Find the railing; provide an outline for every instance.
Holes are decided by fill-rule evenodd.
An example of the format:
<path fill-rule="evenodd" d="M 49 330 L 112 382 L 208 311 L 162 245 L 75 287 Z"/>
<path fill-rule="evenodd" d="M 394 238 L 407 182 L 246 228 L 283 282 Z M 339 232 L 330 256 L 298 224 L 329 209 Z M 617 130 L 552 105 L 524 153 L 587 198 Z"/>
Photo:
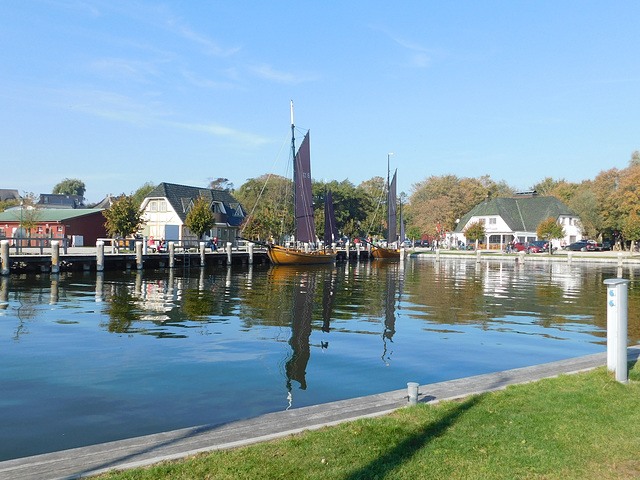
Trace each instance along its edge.
<path fill-rule="evenodd" d="M 57 241 L 63 249 L 63 251 L 66 255 L 70 243 L 69 239 L 65 238 L 37 237 L 0 237 L 0 241 L 5 240 L 9 241 L 10 248 L 15 248 L 15 254 L 22 253 L 23 249 L 39 249 L 39 252 L 42 256 L 45 248 L 51 248 L 51 242 Z"/>

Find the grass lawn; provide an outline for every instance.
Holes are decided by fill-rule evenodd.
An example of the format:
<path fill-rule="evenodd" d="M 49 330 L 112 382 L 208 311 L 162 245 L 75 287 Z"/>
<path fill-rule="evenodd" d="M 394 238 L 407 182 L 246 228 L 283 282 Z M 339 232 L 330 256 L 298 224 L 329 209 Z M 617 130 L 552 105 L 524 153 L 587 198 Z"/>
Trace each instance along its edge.
<path fill-rule="evenodd" d="M 401 409 L 388 416 L 359 420 L 252 446 L 197 455 L 180 461 L 168 462 L 145 468 L 101 475 L 99 479 L 339 479 L 343 480 L 374 479 L 622 479 L 640 478 L 640 365 L 630 365 L 630 384 L 617 383 L 604 367 L 593 371 L 509 387 L 505 390 L 432 405 L 422 405 Z"/>

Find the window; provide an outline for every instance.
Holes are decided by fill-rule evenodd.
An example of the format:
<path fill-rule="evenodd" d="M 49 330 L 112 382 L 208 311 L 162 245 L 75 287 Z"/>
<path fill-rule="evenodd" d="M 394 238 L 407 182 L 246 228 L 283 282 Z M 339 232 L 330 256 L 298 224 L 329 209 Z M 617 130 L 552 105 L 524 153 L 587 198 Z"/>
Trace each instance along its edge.
<path fill-rule="evenodd" d="M 151 201 L 150 204 L 150 211 L 154 212 L 157 211 L 157 202 L 155 201 Z"/>
<path fill-rule="evenodd" d="M 159 201 L 159 211 L 164 212 L 166 212 L 166 201 Z"/>
<path fill-rule="evenodd" d="M 57 228 L 57 232 L 63 232 L 63 226 L 58 226 Z"/>
<path fill-rule="evenodd" d="M 495 218 L 490 218 L 489 220 L 489 224 L 494 224 L 494 226 L 497 222 L 497 219 Z"/>

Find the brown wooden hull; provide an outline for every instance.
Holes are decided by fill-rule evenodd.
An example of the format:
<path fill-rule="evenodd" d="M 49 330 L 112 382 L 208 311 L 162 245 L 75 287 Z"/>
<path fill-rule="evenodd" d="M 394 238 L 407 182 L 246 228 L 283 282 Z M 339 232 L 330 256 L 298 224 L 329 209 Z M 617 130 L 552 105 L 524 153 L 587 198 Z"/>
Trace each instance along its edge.
<path fill-rule="evenodd" d="M 336 254 L 331 252 L 305 252 L 301 250 L 283 247 L 275 245 L 268 245 L 268 255 L 272 263 L 276 265 L 295 265 L 328 264 L 334 262 L 336 258 Z"/>
<path fill-rule="evenodd" d="M 401 252 L 399 249 L 391 249 L 377 246 L 373 246 L 371 250 L 372 255 L 376 259 L 382 259 L 399 260 Z"/>

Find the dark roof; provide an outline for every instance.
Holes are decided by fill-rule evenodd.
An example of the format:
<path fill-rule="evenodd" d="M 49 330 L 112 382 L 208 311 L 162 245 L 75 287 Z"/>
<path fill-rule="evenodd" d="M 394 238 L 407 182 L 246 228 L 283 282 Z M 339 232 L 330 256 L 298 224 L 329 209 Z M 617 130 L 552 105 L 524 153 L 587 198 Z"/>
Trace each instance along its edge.
<path fill-rule="evenodd" d="M 18 190 L 10 189 L 0 189 L 0 201 L 13 200 L 19 200 L 20 196 Z"/>
<path fill-rule="evenodd" d="M 167 183 L 163 182 L 157 186 L 147 194 L 145 198 L 167 198 L 167 199 L 182 221 L 185 222 L 186 218 L 191 202 L 200 197 L 204 197 L 211 202 L 219 202 L 223 204 L 227 214 L 227 223 L 231 226 L 239 226 L 242 222 L 247 213 L 241 205 L 231 194 L 228 190 L 220 190 Z"/>
<path fill-rule="evenodd" d="M 561 215 L 577 216 L 570 208 L 556 197 L 548 196 L 541 197 L 533 196 L 534 197 L 511 198 L 494 198 L 489 201 L 483 201 L 477 205 L 461 219 L 456 228 L 455 232 L 461 232 L 472 217 L 485 216 L 500 216 L 507 224 L 512 231 L 521 231 L 534 232 L 541 221 L 550 217 L 557 218 Z"/>

